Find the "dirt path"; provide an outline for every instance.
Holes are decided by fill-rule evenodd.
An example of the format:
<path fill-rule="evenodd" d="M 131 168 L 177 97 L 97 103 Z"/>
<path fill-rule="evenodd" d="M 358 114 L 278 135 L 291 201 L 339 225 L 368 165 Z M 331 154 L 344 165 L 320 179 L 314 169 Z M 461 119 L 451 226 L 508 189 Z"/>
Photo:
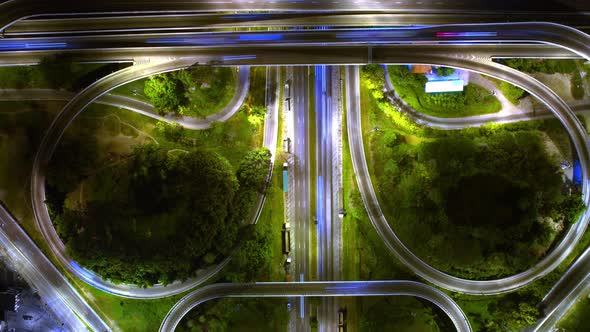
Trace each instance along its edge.
<path fill-rule="evenodd" d="M 480 74 L 471 72 L 469 72 L 469 82 L 476 84 L 492 92 L 501 104 L 502 108 L 498 113 L 501 114 L 514 114 L 530 112 L 532 108 L 532 103 L 528 100 L 521 100 L 519 104 L 517 105 L 512 104 L 504 95 L 493 82 Z"/>

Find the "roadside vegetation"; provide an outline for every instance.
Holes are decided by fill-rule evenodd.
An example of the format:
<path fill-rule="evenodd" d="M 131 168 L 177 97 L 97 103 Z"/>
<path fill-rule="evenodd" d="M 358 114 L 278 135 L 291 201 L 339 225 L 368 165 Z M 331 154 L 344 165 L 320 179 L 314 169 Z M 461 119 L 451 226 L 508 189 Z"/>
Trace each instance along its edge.
<path fill-rule="evenodd" d="M 583 85 L 584 83 L 580 71 L 584 71 L 584 60 L 564 59 L 527 59 L 515 58 L 513 59 L 500 59 L 498 62 L 523 72 L 531 74 L 557 92 L 562 98 L 580 100 L 584 98 L 585 94 Z M 569 80 L 569 91 L 561 91 L 562 89 L 559 84 L 545 78 L 542 74 L 557 75 L 561 74 L 566 75 L 566 79 Z M 572 96 L 567 98 L 566 94 Z M 512 91 L 506 91 L 510 94 Z M 512 101 L 508 95 L 506 96 Z"/>
<path fill-rule="evenodd" d="M 100 105 L 91 105 L 74 123 L 66 135 L 80 137 L 82 143 L 89 143 L 89 150 L 82 145 L 73 150 L 81 152 L 73 167 L 89 164 L 83 160 L 88 157 L 97 160 L 96 169 L 124 162 L 136 145 L 159 143 L 159 147 L 169 150 L 171 155 L 182 154 L 193 147 L 217 151 L 229 161 L 235 169 L 250 151 L 260 145 L 262 124 L 252 125 L 246 108 L 222 125 L 217 125 L 209 131 L 189 131 L 175 125 L 157 121 L 129 111 Z M 37 229 L 32 215 L 28 180 L 35 151 L 46 127 L 50 122 L 53 115 L 63 107 L 63 102 L 0 102 L 0 125 L 0 157 L 3 171 L 0 175 L 0 199 L 50 259 L 52 257 L 43 238 Z M 101 292 L 70 276 L 61 270 L 114 329 L 127 332 L 157 330 L 164 316 L 181 295 L 159 300 L 135 300 L 122 298 Z M 84 184 L 77 187 L 81 190 L 66 196 L 66 201 L 74 207 L 85 201 L 89 187 Z M 257 69 L 258 85 L 252 86 L 251 92 L 261 89 L 264 97 L 264 70 Z M 8 73 L 26 68 L 36 71 L 37 66 L 0 68 L 0 73 Z M 32 82 L 27 78 L 28 85 L 23 88 L 50 88 L 45 82 Z M 275 214 L 267 203 L 268 208 L 264 210 L 259 223 L 265 222 Z M 9 80 L 3 80 L 6 88 L 16 88 Z M 258 271 L 266 273 L 272 268 L 270 263 Z M 278 243 L 276 250 L 280 251 L 280 233 L 277 233 Z M 279 191 L 276 195 L 282 205 L 282 196 Z M 253 233 L 245 229 L 238 235 Z M 230 265 L 226 270 L 231 273 L 232 269 Z M 71 175 L 64 172 L 66 179 Z M 53 197 L 47 191 L 50 201 Z M 254 240 L 261 238 L 253 235 Z M 282 214 L 283 209 L 276 209 Z M 280 272 L 273 270 L 275 275 Z M 91 157 L 93 152 L 97 157 Z"/>
<path fill-rule="evenodd" d="M 416 276 L 397 260 L 383 242 L 375 230 L 367 214 L 359 191 L 357 186 L 348 145 L 348 137 L 344 134 L 343 141 L 343 174 L 344 206 L 347 212 L 343 219 L 343 237 L 342 258 L 343 280 L 419 280 Z M 429 302 L 410 297 L 344 297 L 340 299 L 341 307 L 346 308 L 347 313 L 346 324 L 348 330 L 361 331 L 383 331 L 387 330 L 404 332 L 417 331 L 455 331 L 453 326 L 448 327 L 449 322 L 448 317 Z M 370 130 L 368 123 L 369 118 L 375 115 L 368 112 L 362 112 L 363 131 Z M 347 121 L 345 117 L 343 127 Z"/>
<path fill-rule="evenodd" d="M 373 70 L 363 70 L 362 79 L 363 84 L 361 96 L 365 112 L 370 112 L 371 129 L 367 136 L 369 144 L 369 163 L 381 206 L 395 232 L 413 252 L 430 264 L 453 275 L 470 279 L 494 279 L 522 271 L 543 257 L 584 208 L 577 188 L 564 186 L 557 161 L 546 149 L 542 122 L 504 126 L 488 126 L 457 131 L 442 131 L 411 125 L 402 114 L 383 105 L 383 101 L 375 98 L 379 91 L 373 78 L 378 77 Z"/>
<path fill-rule="evenodd" d="M 410 72 L 406 66 L 388 66 L 389 77 L 395 90 L 401 99 L 405 101 L 409 106 L 422 113 L 433 116 L 440 117 L 461 117 L 498 112 L 501 108 L 500 102 L 487 90 L 477 85 L 471 83 L 464 87 L 463 92 L 443 93 L 426 93 L 424 88 L 427 78 L 422 74 L 417 74 Z M 383 73 L 382 69 L 376 66 L 369 66 L 364 69 L 365 72 L 369 71 L 375 85 L 382 89 L 384 80 L 378 77 L 379 73 Z M 377 94 L 381 92 L 372 87 L 372 93 Z"/>
<path fill-rule="evenodd" d="M 252 123 L 247 109 L 239 112 L 225 123 L 216 123 L 206 130 L 190 131 L 174 124 L 159 122 L 123 110 L 109 111 L 96 108 L 78 121 L 79 125 L 68 130 L 49 165 L 47 177 L 47 202 L 54 224 L 70 255 L 80 264 L 115 282 L 124 282 L 147 286 L 159 283 L 165 284 L 194 276 L 195 270 L 222 260 L 244 239 L 244 245 L 235 253 L 249 259 L 251 265 L 240 266 L 232 279 L 251 279 L 260 266 L 254 260 L 268 254 L 267 236 L 263 226 L 257 228 L 248 225 L 256 198 L 263 190 L 270 163 L 270 151 L 258 148 L 262 138 L 262 123 Z"/>
<path fill-rule="evenodd" d="M 519 105 L 520 99 L 528 95 L 524 90 L 505 81 L 486 76 L 485 77 L 489 80 L 493 82 L 507 99 L 514 105 Z"/>
<path fill-rule="evenodd" d="M 286 276 L 285 260 L 282 250 L 282 238 L 281 233 L 284 221 L 284 196 L 282 190 L 282 162 L 286 157 L 283 153 L 278 152 L 277 159 L 269 187 L 266 192 L 266 199 L 257 224 L 247 226 L 241 237 L 241 243 L 232 256 L 232 260 L 215 282 L 285 281 Z M 193 309 L 183 319 L 175 331 L 286 331 L 289 321 L 289 315 L 286 298 L 249 298 L 233 299 L 225 298 L 206 302 Z M 244 104 L 241 111 L 250 114 L 249 123 L 260 123 L 265 112 L 264 105 L 264 89 L 252 89 Z M 251 74 L 251 83 L 255 87 L 264 87 L 265 67 L 253 67 Z M 260 121 L 252 121 L 253 114 L 249 112 L 255 108 L 261 110 Z M 282 151 L 281 128 L 282 123 L 279 119 L 279 135 L 277 151 Z"/>
<path fill-rule="evenodd" d="M 19 223 L 37 244 L 43 249 L 47 248 L 34 222 L 30 201 L 29 182 L 33 160 L 44 131 L 51 121 L 54 113 L 62 107 L 63 103 L 15 102 L 0 102 L 0 199 L 13 216 L 17 219 Z"/>
<path fill-rule="evenodd" d="M 286 331 L 289 321 L 289 317 L 286 298 L 226 298 L 222 299 L 217 299 L 206 302 L 196 307 L 186 315 L 176 329 L 177 332 L 223 331 Z"/>
<path fill-rule="evenodd" d="M 61 55 L 45 57 L 40 64 L 31 66 L 14 66 L 0 67 L 0 88 L 7 89 L 43 88 L 56 89 L 62 89 L 72 91 L 78 91 L 93 83 L 98 79 L 111 73 L 127 66 L 129 64 L 82 64 L 73 62 L 67 56 Z"/>
<path fill-rule="evenodd" d="M 204 117 L 215 113 L 227 105 L 234 95 L 236 90 L 237 72 L 235 68 L 206 66 L 195 66 L 187 69 L 155 75 L 144 81 L 143 93 L 152 104 L 157 112 L 162 115 L 169 113 L 177 114 L 183 116 Z M 139 94 L 134 84 L 135 94 Z"/>
<path fill-rule="evenodd" d="M 500 62 L 510 67 L 524 72 L 533 73 L 538 73 L 538 72 L 550 74 L 559 73 L 567 74 L 577 70 L 576 64 L 574 61 L 566 59 L 536 59 L 515 58 L 511 59 L 501 59 Z"/>
<path fill-rule="evenodd" d="M 559 332 L 566 332 L 585 331 L 590 330 L 590 322 L 587 318 L 590 314 L 590 299 L 589 294 L 585 294 L 579 301 L 575 303 L 565 316 L 561 319 L 557 326 L 560 328 Z"/>
<path fill-rule="evenodd" d="M 343 158 L 343 171 L 345 190 L 345 206 L 349 214 L 344 218 L 343 234 L 345 238 L 342 257 L 347 257 L 343 263 L 344 279 L 400 279 L 419 280 L 391 254 L 373 228 L 365 210 L 356 185 L 348 154 L 345 150 Z M 585 235 L 572 254 L 554 271 L 548 275 L 515 292 L 496 296 L 475 296 L 453 293 L 451 295 L 466 313 L 475 331 L 519 331 L 536 321 L 540 314 L 536 306 L 564 272 L 572 261 L 583 251 L 590 241 L 590 235 Z M 368 88 L 377 81 L 379 76 L 366 75 L 366 71 L 362 74 L 361 93 L 362 125 L 369 164 L 371 168 L 385 169 L 385 164 L 372 164 L 371 159 L 383 155 L 382 149 L 390 149 L 381 141 L 388 135 L 392 137 L 390 131 L 394 131 L 396 145 L 407 144 L 420 145 L 437 141 L 445 133 L 417 126 L 401 113 L 374 96 L 379 96 L 379 92 Z M 488 126 L 478 129 L 467 129 L 462 132 L 472 139 L 498 134 L 509 135 L 530 131 L 540 132 L 550 138 L 561 156 L 567 159 L 571 152 L 569 139 L 562 126 L 556 119 L 523 123 L 506 126 Z M 349 322 L 358 324 L 362 322 L 361 307 L 354 301 L 349 307 Z M 462 244 L 450 238 L 451 243 L 458 246 Z M 422 228 L 413 234 L 421 236 Z M 531 241 L 536 241 L 534 234 L 530 233 Z M 372 174 L 373 183 L 377 184 L 376 176 Z M 392 225 L 394 231 L 398 232 L 396 226 Z M 509 250 L 504 254 L 513 255 Z M 459 132 L 451 137 L 460 136 Z M 556 234 L 555 239 L 559 238 L 560 234 Z M 433 238 L 437 234 L 429 234 Z M 384 193 L 378 193 L 382 198 Z"/>
<path fill-rule="evenodd" d="M 387 297 L 363 297 L 359 300 L 362 310 L 359 331 L 373 332 L 388 331 L 411 332 L 417 331 L 430 332 L 436 332 L 455 331 L 454 325 L 445 313 L 436 306 L 427 301 L 412 297 L 406 296 L 391 296 Z"/>
<path fill-rule="evenodd" d="M 509 294 L 490 296 L 478 296 L 455 293 L 450 294 L 454 299 L 467 314 L 474 331 L 498 332 L 503 331 L 521 331 L 536 322 L 541 316 L 537 306 L 549 291 L 566 271 L 570 265 L 586 248 L 590 243 L 590 234 L 586 233 L 570 255 L 553 271 L 544 277 L 531 283 L 525 287 Z M 559 324 L 560 327 L 580 327 L 585 326 L 585 319 L 574 313 Z M 582 327 L 565 331 L 584 331 Z"/>
<path fill-rule="evenodd" d="M 154 144 L 136 146 L 126 160 L 114 165 L 97 170 L 92 167 L 93 163 L 74 168 L 75 162 L 71 155 L 56 154 L 55 159 L 70 165 L 50 165 L 51 169 L 64 169 L 75 174 L 87 174 L 86 178 L 77 178 L 72 182 L 58 180 L 67 178 L 62 174 L 48 173 L 48 187 L 59 193 L 69 193 L 81 189 L 78 185 L 86 186 L 85 199 L 80 205 L 66 200 L 61 210 L 57 203 L 52 208 L 56 228 L 72 258 L 82 265 L 111 280 L 148 286 L 157 283 L 166 284 L 178 279 L 182 280 L 192 276 L 198 268 L 211 264 L 226 256 L 235 244 L 240 227 L 244 225 L 254 201 L 264 182 L 265 169 L 268 170 L 270 153 L 266 150 L 255 150 L 249 153 L 238 168 L 236 174 L 227 160 L 214 152 L 196 149 L 187 152 L 173 153 Z M 64 149 L 59 151 L 81 152 L 64 140 Z"/>

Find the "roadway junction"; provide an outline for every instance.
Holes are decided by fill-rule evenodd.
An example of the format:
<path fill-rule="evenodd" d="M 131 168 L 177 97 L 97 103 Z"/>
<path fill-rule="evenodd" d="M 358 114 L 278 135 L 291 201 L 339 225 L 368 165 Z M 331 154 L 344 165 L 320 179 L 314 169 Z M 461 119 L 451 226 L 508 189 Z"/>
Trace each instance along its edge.
<path fill-rule="evenodd" d="M 333 166 L 334 133 L 330 114 L 338 99 L 331 65 L 345 65 L 345 87 L 347 127 L 356 179 L 367 211 L 375 228 L 387 246 L 408 268 L 427 281 L 444 289 L 471 294 L 487 295 L 514 291 L 549 273 L 569 255 L 586 230 L 590 214 L 586 211 L 553 250 L 529 270 L 500 280 L 478 281 L 461 279 L 444 273 L 423 262 L 404 246 L 387 223 L 379 206 L 367 168 L 360 128 L 360 117 L 358 65 L 367 63 L 398 64 L 414 63 L 440 65 L 471 70 L 512 83 L 539 99 L 566 127 L 579 157 L 583 172 L 583 196 L 586 206 L 590 203 L 588 180 L 590 161 L 589 139 L 584 128 L 570 107 L 550 89 L 530 76 L 493 62 L 492 58 L 517 57 L 590 58 L 590 37 L 579 30 L 552 23 L 513 23 L 459 24 L 469 19 L 449 15 L 434 19 L 437 5 L 430 6 L 430 12 L 408 17 L 396 12 L 397 27 L 371 28 L 375 23 L 367 14 L 353 13 L 359 7 L 351 2 L 343 2 L 334 16 L 316 13 L 328 9 L 308 2 L 265 4 L 271 13 L 228 17 L 213 12 L 263 9 L 257 1 L 254 7 L 229 1 L 225 4 L 169 2 L 168 12 L 185 13 L 178 27 L 158 2 L 108 2 L 102 7 L 86 4 L 75 7 L 68 1 L 58 1 L 50 6 L 41 1 L 13 1 L 0 4 L 0 9 L 5 9 L 0 25 L 5 27 L 0 42 L 0 63 L 6 65 L 35 64 L 49 54 L 62 53 L 71 55 L 76 61 L 133 62 L 132 66 L 98 80 L 74 96 L 56 117 L 42 141 L 35 159 L 31 180 L 31 197 L 37 224 L 58 263 L 70 273 L 97 288 L 119 296 L 137 298 L 157 298 L 182 293 L 204 282 L 223 268 L 223 263 L 203 273 L 198 279 L 150 288 L 114 284 L 78 266 L 65 255 L 64 246 L 53 228 L 44 203 L 44 170 L 64 131 L 79 113 L 92 102 L 109 99 L 108 92 L 125 83 L 155 74 L 202 64 L 225 65 L 316 65 L 323 78 L 315 84 L 319 110 L 317 122 L 326 124 L 315 133 L 325 142 L 316 150 L 318 162 L 318 190 L 334 199 Z M 310 282 L 307 263 L 297 263 L 303 279 L 290 283 L 219 284 L 197 289 L 186 296 L 171 310 L 162 324 L 161 331 L 171 331 L 191 308 L 207 300 L 220 297 L 299 297 L 302 317 L 307 311 L 304 296 L 336 297 L 347 296 L 408 295 L 425 298 L 438 306 L 450 317 L 458 331 L 471 331 L 470 325 L 461 309 L 443 293 L 425 284 L 405 281 L 338 282 L 338 263 L 332 260 L 338 245 L 334 238 L 333 207 L 329 200 L 317 198 L 328 203 L 321 211 L 324 233 L 318 245 L 318 270 L 323 282 Z M 56 299 L 55 312 L 70 329 L 77 330 L 84 324 L 98 331 L 109 330 L 108 326 L 84 301 L 76 291 L 44 255 L 3 207 L 2 221 L 12 226 L 0 230 L 0 241 L 8 248 L 15 248 L 27 254 L 12 258 L 20 261 L 28 280 L 38 288 L 44 297 Z M 304 142 L 309 136 L 305 108 L 305 74 L 300 67 L 293 67 L 292 73 L 298 98 L 294 107 L 295 139 L 299 140 L 295 178 L 297 191 L 295 215 L 309 216 L 309 151 Z M 564 303 L 579 294 L 588 271 L 583 267 L 586 253 L 566 273 L 562 282 L 556 285 L 544 320 L 537 328 L 541 330 L 565 312 Z M 271 93 L 266 103 L 269 109 L 265 123 L 264 144 L 273 151 L 277 141 L 278 77 L 276 67 L 270 67 L 267 76 Z M 247 90 L 247 78 L 242 75 L 238 92 L 230 104 L 225 120 L 238 109 Z M 296 261 L 306 262 L 310 249 L 304 224 L 300 229 L 301 248 Z M 382 11 L 395 7 L 393 3 L 367 2 L 365 11 Z M 143 3 L 145 12 L 124 24 L 131 7 Z M 287 28 L 304 24 L 310 18 L 318 29 L 296 30 Z M 326 305 L 325 320 L 332 326 L 335 312 Z M 268 26 L 268 31 L 244 31 L 248 26 Z M 253 219 L 254 223 L 264 203 L 262 194 Z M 393 16 L 379 16 L 375 20 L 381 25 Z M 83 31 L 78 28 L 88 19 L 92 24 Z M 20 20 L 41 15 L 45 21 Z M 220 32 L 213 29 L 229 27 L 238 31 Z M 517 121 L 521 119 L 490 119 L 488 121 Z M 290 14 L 275 13 L 279 10 L 295 12 Z M 488 21 L 501 20 L 497 17 L 485 17 Z M 458 122 L 455 127 L 475 124 Z M 430 26 L 414 26 L 421 21 Z M 146 18 L 148 14 L 158 19 Z"/>

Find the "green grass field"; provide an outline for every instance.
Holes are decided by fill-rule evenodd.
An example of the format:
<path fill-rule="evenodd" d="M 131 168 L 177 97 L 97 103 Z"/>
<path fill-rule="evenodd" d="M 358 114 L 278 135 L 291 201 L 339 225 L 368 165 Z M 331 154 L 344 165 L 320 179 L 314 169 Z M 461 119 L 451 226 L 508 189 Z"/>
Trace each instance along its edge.
<path fill-rule="evenodd" d="M 148 97 L 145 96 L 144 91 L 145 82 L 147 81 L 147 77 L 142 79 L 139 79 L 123 85 L 111 91 L 111 93 L 116 94 L 124 95 L 133 98 L 148 102 L 150 101 Z"/>
<path fill-rule="evenodd" d="M 217 80 L 200 81 L 198 77 L 192 77 L 197 80 L 188 85 L 188 80 L 185 85 L 185 95 L 187 99 L 187 105 L 183 108 L 182 115 L 192 117 L 204 117 L 218 112 L 230 102 L 236 92 L 237 74 L 236 68 L 224 67 L 210 67 L 221 72 L 217 75 L 219 77 L 211 76 Z M 145 84 L 149 78 L 144 78 L 136 80 L 114 89 L 111 93 L 120 94 L 147 102 L 151 102 L 144 92 Z M 259 87 L 253 87 L 255 90 Z"/>
<path fill-rule="evenodd" d="M 279 102 L 278 137 L 277 141 L 275 165 L 274 166 L 272 178 L 266 193 L 266 200 L 258 222 L 261 223 L 271 223 L 272 235 L 272 260 L 271 264 L 268 268 L 269 281 L 285 281 L 286 275 L 284 266 L 285 262 L 285 257 L 282 253 L 282 231 L 285 220 L 285 210 L 284 206 L 285 196 L 283 192 L 282 173 L 282 163 L 286 160 L 286 156 L 283 152 L 282 147 L 283 130 L 282 111 L 282 103 Z M 280 96 L 279 100 L 282 100 L 283 86 L 280 86 Z"/>
<path fill-rule="evenodd" d="M 563 332 L 586 331 L 590 331 L 590 320 L 588 320 L 590 313 L 590 299 L 586 293 L 582 298 L 574 304 L 565 316 L 559 321 L 558 326 Z"/>
<path fill-rule="evenodd" d="M 40 247 L 47 253 L 47 246 L 36 228 L 30 207 L 29 190 L 29 179 L 32 160 L 38 143 L 46 126 L 54 114 L 61 109 L 64 103 L 29 103 L 1 102 L 0 107 L 0 161 L 0 197 L 10 211 Z M 130 300 L 107 294 L 69 277 L 73 283 L 113 328 L 116 331 L 157 331 L 163 317 L 180 296 L 158 300 Z M 92 106 L 84 111 L 77 123 L 85 123 L 90 130 L 100 129 L 100 136 L 107 147 L 114 149 L 128 149 L 130 144 L 137 144 L 138 140 L 156 140 L 162 144 L 167 144 L 164 138 L 155 128 L 156 121 L 128 111 L 102 106 Z M 249 145 L 260 145 L 262 136 L 255 134 L 262 128 L 251 129 L 241 125 L 240 121 L 245 121 L 244 117 L 237 117 L 226 124 L 224 129 L 228 134 L 227 140 L 235 139 Z M 234 164 L 238 162 L 239 156 L 232 157 L 238 150 L 228 144 L 222 146 L 223 154 L 228 155 Z M 3 81 L 5 87 L 15 87 L 8 75 L 14 75 L 5 69 L 0 74 L 5 75 Z M 31 80 L 29 86 L 44 87 L 42 82 Z M 269 211 L 274 210 L 278 200 L 269 199 L 271 203 Z M 282 198 L 277 203 L 282 205 Z M 273 217 L 273 221 L 279 220 Z"/>
<path fill-rule="evenodd" d="M 3 194 L 1 198 L 7 208 L 17 219 L 20 224 L 47 255 L 48 249 L 42 236 L 37 229 L 32 213 L 29 195 L 29 180 L 33 155 L 36 150 L 36 146 L 41 137 L 42 133 L 50 118 L 64 104 L 58 103 L 36 105 L 35 110 L 29 110 L 30 105 L 21 105 L 17 103 L 2 103 L 0 107 L 3 111 L 0 116 L 0 190 Z M 157 330 L 164 316 L 180 296 L 159 300 L 134 300 L 117 297 L 97 290 L 78 280 L 73 280 L 70 275 L 70 280 L 81 293 L 116 331 L 134 332 L 153 331 Z M 11 110 L 17 111 L 23 110 L 23 106 L 27 112 L 10 114 Z M 51 255 L 47 256 L 59 267 Z M 63 269 L 59 268 L 64 273 Z"/>
<path fill-rule="evenodd" d="M 236 68 L 226 67 L 209 67 L 205 76 L 193 74 L 192 79 L 185 81 L 186 94 L 188 101 L 187 107 L 183 110 L 182 114 L 186 116 L 199 117 L 204 117 L 216 113 L 226 106 L 233 97 L 236 91 L 237 73 Z M 254 91 L 260 87 L 253 86 Z M 194 69 L 188 69 L 189 72 Z"/>
<path fill-rule="evenodd" d="M 108 294 L 79 281 L 75 283 L 82 293 L 97 311 L 113 329 L 115 331 L 132 332 L 157 331 L 165 316 L 172 307 L 185 293 L 178 295 L 161 299 L 147 300 L 140 300 L 124 298 Z"/>
<path fill-rule="evenodd" d="M 43 103 L 1 102 L 0 108 L 0 198 L 8 209 L 15 217 L 28 234 L 43 250 L 48 249 L 40 233 L 36 227 L 32 212 L 30 196 L 30 178 L 33 159 L 39 142 L 45 129 L 53 116 L 62 107 L 64 103 Z"/>
<path fill-rule="evenodd" d="M 44 72 L 41 66 L 35 65 L 33 66 L 8 66 L 0 67 L 0 88 L 8 89 L 39 88 L 55 88 L 48 79 L 52 73 Z M 96 79 L 106 75 L 117 69 L 124 67 L 126 65 L 94 64 L 86 64 L 72 63 L 70 67 L 70 73 L 63 73 L 68 75 L 67 80 L 73 84 L 84 86 L 95 81 Z"/>
<path fill-rule="evenodd" d="M 413 74 L 404 66 L 388 66 L 389 74 L 393 86 L 400 98 L 417 111 L 428 115 L 447 118 L 454 117 L 462 117 L 492 113 L 498 112 L 501 108 L 500 102 L 487 90 L 477 85 L 470 83 L 464 87 L 464 92 L 444 93 L 425 93 L 424 86 L 426 79 L 422 74 Z"/>
<path fill-rule="evenodd" d="M 493 82 L 507 99 L 514 105 L 519 105 L 519 98 L 523 97 L 526 94 L 524 90 L 509 83 L 501 80 L 486 76 L 485 78 Z"/>
<path fill-rule="evenodd" d="M 572 75 L 571 82 L 571 91 L 572 95 L 576 100 L 580 100 L 583 99 L 585 92 L 583 85 L 584 83 L 579 71 L 575 71 Z"/>

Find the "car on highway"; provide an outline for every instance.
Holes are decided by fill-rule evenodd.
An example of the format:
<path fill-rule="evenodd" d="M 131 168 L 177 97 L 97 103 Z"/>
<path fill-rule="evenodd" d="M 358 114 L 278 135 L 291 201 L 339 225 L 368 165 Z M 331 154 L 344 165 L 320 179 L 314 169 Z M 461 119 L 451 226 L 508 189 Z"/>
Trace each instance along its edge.
<path fill-rule="evenodd" d="M 338 330 L 339 332 L 343 332 L 346 331 L 346 309 L 342 309 L 342 307 L 338 312 Z"/>
<path fill-rule="evenodd" d="M 282 231 L 283 241 L 282 240 L 283 248 L 283 253 L 285 254 L 289 254 L 290 252 L 291 243 L 290 238 L 290 230 L 288 229 L 286 229 Z"/>

